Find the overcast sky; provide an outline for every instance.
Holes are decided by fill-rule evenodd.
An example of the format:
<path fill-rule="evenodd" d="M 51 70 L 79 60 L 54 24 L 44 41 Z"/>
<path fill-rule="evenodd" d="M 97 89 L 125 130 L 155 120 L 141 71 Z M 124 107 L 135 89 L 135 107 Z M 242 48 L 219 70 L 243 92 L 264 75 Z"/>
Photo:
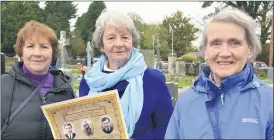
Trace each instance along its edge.
<path fill-rule="evenodd" d="M 143 18 L 145 23 L 158 23 L 162 22 L 165 16 L 169 16 L 177 10 L 181 11 L 182 12 L 187 16 L 193 18 L 193 23 L 196 24 L 202 23 L 202 20 L 203 16 L 211 12 L 213 8 L 202 9 L 201 7 L 202 3 L 200 2 L 105 2 L 107 8 L 110 9 L 114 9 L 121 10 L 127 12 L 134 12 L 138 14 L 142 18 Z M 78 8 L 77 15 L 80 16 L 84 13 L 87 12 L 89 5 L 92 2 L 74 2 L 79 5 L 76 7 Z M 71 25 L 75 24 L 75 20 L 71 20 Z"/>
<path fill-rule="evenodd" d="M 144 22 L 149 24 L 152 23 L 158 23 L 162 22 L 165 16 L 170 16 L 170 15 L 178 10 L 182 12 L 187 16 L 193 18 L 192 22 L 195 24 L 203 23 L 202 19 L 205 15 L 213 11 L 213 9 L 211 8 L 201 8 L 202 3 L 200 2 L 105 2 L 106 7 L 109 9 L 114 9 L 121 10 L 125 12 L 134 12 L 144 19 Z M 91 3 L 92 2 L 73 2 L 78 5 L 77 6 L 77 17 L 81 16 L 83 13 L 87 12 L 88 8 Z M 72 19 L 71 22 L 71 26 L 75 25 L 76 19 Z M 44 2 L 41 2 L 39 6 L 44 7 Z"/>
<path fill-rule="evenodd" d="M 196 28 L 202 29 L 203 20 L 202 19 L 204 16 L 213 11 L 213 8 L 207 8 L 205 9 L 201 8 L 202 3 L 200 2 L 105 2 L 107 8 L 110 9 L 115 9 L 120 10 L 126 12 L 133 12 L 137 14 L 143 19 L 145 23 L 149 24 L 154 23 L 161 23 L 165 17 L 166 16 L 170 16 L 170 15 L 178 10 L 182 12 L 186 16 L 192 18 L 191 23 L 195 24 Z M 75 2 L 73 3 L 78 4 L 77 9 L 77 17 L 81 16 L 83 13 L 87 12 L 89 6 L 91 2 Z M 77 18 L 70 20 L 70 24 L 73 30 Z M 44 8 L 44 3 L 41 3 L 40 6 Z M 195 44 L 197 43 L 195 40 Z"/>

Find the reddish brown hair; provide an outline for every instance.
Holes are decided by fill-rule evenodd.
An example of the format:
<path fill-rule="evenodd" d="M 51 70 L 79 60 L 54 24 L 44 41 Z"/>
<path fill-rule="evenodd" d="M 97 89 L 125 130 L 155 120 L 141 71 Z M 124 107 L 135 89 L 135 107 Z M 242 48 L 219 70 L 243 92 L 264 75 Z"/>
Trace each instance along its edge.
<path fill-rule="evenodd" d="M 60 54 L 60 50 L 58 40 L 55 31 L 46 25 L 38 22 L 36 21 L 30 21 L 25 24 L 23 28 L 21 28 L 17 35 L 17 38 L 16 43 L 13 47 L 15 48 L 16 54 L 20 57 L 22 57 L 22 50 L 26 39 L 30 38 L 35 35 L 38 37 L 44 37 L 49 40 L 50 43 L 52 47 L 52 61 L 56 60 L 57 58 Z"/>

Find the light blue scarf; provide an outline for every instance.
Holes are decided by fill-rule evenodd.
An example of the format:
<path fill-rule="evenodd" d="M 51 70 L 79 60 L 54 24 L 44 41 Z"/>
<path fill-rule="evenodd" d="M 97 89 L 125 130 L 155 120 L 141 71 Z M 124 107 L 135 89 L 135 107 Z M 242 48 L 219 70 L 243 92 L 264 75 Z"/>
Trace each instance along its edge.
<path fill-rule="evenodd" d="M 144 72 L 147 68 L 142 54 L 138 52 L 136 48 L 133 48 L 130 60 L 121 68 L 112 73 L 106 73 L 102 72 L 104 65 L 107 60 L 106 56 L 102 55 L 97 63 L 95 63 L 92 69 L 85 75 L 85 79 L 90 89 L 88 96 L 89 95 L 93 95 L 104 90 L 104 89 L 112 87 L 118 83 L 118 82 L 126 79 L 129 83 L 121 99 L 121 104 L 124 116 L 129 137 L 131 137 L 135 129 L 135 125 L 139 118 L 142 110 L 144 97 L 143 92 L 143 80 L 142 80 Z"/>

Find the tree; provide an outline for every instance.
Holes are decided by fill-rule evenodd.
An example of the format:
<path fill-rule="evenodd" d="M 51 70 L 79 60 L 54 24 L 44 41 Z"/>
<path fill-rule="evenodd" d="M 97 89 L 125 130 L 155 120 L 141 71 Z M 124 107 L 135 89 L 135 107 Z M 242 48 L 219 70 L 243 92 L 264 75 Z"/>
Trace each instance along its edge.
<path fill-rule="evenodd" d="M 83 40 L 81 39 L 82 38 L 76 37 L 71 39 L 70 48 L 68 52 L 70 56 L 84 56 L 85 52 L 86 45 L 85 45 Z"/>
<path fill-rule="evenodd" d="M 128 15 L 132 18 L 134 23 L 136 27 L 139 31 L 143 30 L 143 25 L 145 24 L 143 20 L 143 18 L 141 18 L 138 14 L 133 12 L 129 12 Z"/>
<path fill-rule="evenodd" d="M 78 17 L 76 23 L 75 27 L 75 31 L 74 32 L 79 35 L 80 38 L 85 41 L 86 40 L 88 40 L 88 31 L 86 29 L 86 13 L 83 13 L 81 17 Z"/>
<path fill-rule="evenodd" d="M 40 22 L 44 21 L 43 20 L 43 10 L 39 8 L 38 2 L 24 2 L 19 1 L 15 2 L 1 2 L 1 13 L 2 17 L 1 22 L 1 30 L 2 28 L 1 35 L 1 51 L 5 53 L 6 53 L 7 56 L 14 56 L 15 52 L 13 46 L 16 42 L 17 34 L 19 31 L 24 25 L 26 23 L 29 21 L 34 20 Z"/>
<path fill-rule="evenodd" d="M 271 20 L 273 16 L 273 12 L 271 15 L 271 11 L 273 8 L 274 2 L 272 1 L 224 1 L 220 2 L 206 1 L 205 3 L 204 1 L 202 7 L 204 8 L 209 7 L 216 3 L 219 4 L 219 8 L 214 8 L 216 9 L 215 13 L 211 13 L 207 16 L 204 18 L 208 18 L 214 15 L 220 11 L 220 10 L 228 7 L 232 7 L 240 9 L 245 11 L 254 19 L 260 24 L 260 40 L 262 48 L 262 52 L 257 58 L 257 60 L 265 61 L 263 62 L 268 63 L 269 58 L 264 56 L 268 56 L 269 52 L 269 46 L 267 46 L 266 41 L 271 39 L 270 38 L 271 34 L 270 29 L 272 22 Z"/>
<path fill-rule="evenodd" d="M 81 36 L 82 40 L 84 40 L 85 43 L 92 40 L 92 35 L 95 30 L 95 26 L 97 18 L 98 18 L 101 13 L 106 7 L 103 1 L 93 1 L 89 6 L 87 13 L 85 13 L 80 17 L 77 20 L 75 28 L 75 32 L 79 32 Z"/>
<path fill-rule="evenodd" d="M 146 42 L 146 39 L 144 35 L 147 30 L 145 29 L 146 27 L 146 25 L 143 20 L 137 13 L 131 12 L 127 14 L 133 19 L 133 21 L 135 26 L 139 33 L 140 37 L 140 41 L 139 45 L 141 46 L 133 46 L 135 47 L 146 48 L 144 43 Z"/>
<path fill-rule="evenodd" d="M 45 14 L 47 18 L 46 17 L 45 23 L 55 31 L 59 39 L 60 35 L 60 31 L 66 31 L 66 32 L 69 36 L 70 32 L 70 24 L 69 20 L 76 17 L 77 8 L 75 7 L 78 5 L 75 5 L 71 2 L 73 1 L 48 1 L 44 4 L 46 4 L 45 9 Z"/>
<path fill-rule="evenodd" d="M 101 13 L 106 7 L 103 1 L 93 1 L 89 6 L 87 13 L 83 13 L 81 17 L 78 17 L 77 22 L 76 20 L 75 31 L 76 37 L 77 37 L 81 38 L 84 42 L 84 44 L 87 44 L 87 42 L 92 40 L 92 36 L 94 31 L 95 31 L 95 26 L 97 18 L 99 17 Z M 98 46 L 95 48 L 94 49 L 94 53 L 95 57 L 101 55 L 100 51 L 97 47 L 100 47 Z"/>
<path fill-rule="evenodd" d="M 192 44 L 191 42 L 198 38 L 195 35 L 196 32 L 198 32 L 198 29 L 194 27 L 195 26 L 190 23 L 190 18 L 184 17 L 183 13 L 179 11 L 178 11 L 174 13 L 169 17 L 166 17 L 163 22 L 162 24 L 164 32 L 167 32 L 166 40 L 168 41 L 169 47 L 170 48 L 171 48 L 172 42 L 172 29 L 173 31 L 173 42 L 174 54 L 175 52 L 177 56 L 180 56 L 187 53 L 192 50 Z"/>

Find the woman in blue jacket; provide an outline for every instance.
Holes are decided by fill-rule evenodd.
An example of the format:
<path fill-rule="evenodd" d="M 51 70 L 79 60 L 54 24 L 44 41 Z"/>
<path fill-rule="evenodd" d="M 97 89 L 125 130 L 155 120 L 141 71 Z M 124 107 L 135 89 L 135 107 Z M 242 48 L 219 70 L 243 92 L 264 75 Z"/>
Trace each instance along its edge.
<path fill-rule="evenodd" d="M 139 41 L 139 36 L 133 21 L 127 14 L 116 11 L 110 11 L 104 10 L 96 21 L 96 28 L 93 37 L 96 44 L 101 50 L 103 54 L 98 62 L 94 64 L 92 70 L 86 73 L 80 84 L 80 88 L 79 90 L 80 96 L 93 95 L 105 91 L 116 89 L 118 90 L 121 102 L 123 112 L 129 137 L 133 139 L 163 139 L 164 137 L 167 125 L 173 111 L 173 109 L 171 97 L 165 82 L 165 78 L 163 74 L 157 70 L 148 68 L 145 63 L 143 55 L 137 51 L 134 47 L 138 45 Z"/>
<path fill-rule="evenodd" d="M 217 14 L 206 27 L 203 36 L 202 44 L 200 49 L 208 65 L 202 71 L 198 79 L 191 88 L 185 91 L 178 100 L 167 129 L 165 139 L 273 139 L 273 88 L 266 85 L 256 77 L 252 68 L 249 63 L 252 60 L 260 53 L 261 49 L 259 40 L 256 34 L 256 26 L 254 20 L 249 16 L 243 12 L 235 9 L 230 10 L 225 10 Z"/>

